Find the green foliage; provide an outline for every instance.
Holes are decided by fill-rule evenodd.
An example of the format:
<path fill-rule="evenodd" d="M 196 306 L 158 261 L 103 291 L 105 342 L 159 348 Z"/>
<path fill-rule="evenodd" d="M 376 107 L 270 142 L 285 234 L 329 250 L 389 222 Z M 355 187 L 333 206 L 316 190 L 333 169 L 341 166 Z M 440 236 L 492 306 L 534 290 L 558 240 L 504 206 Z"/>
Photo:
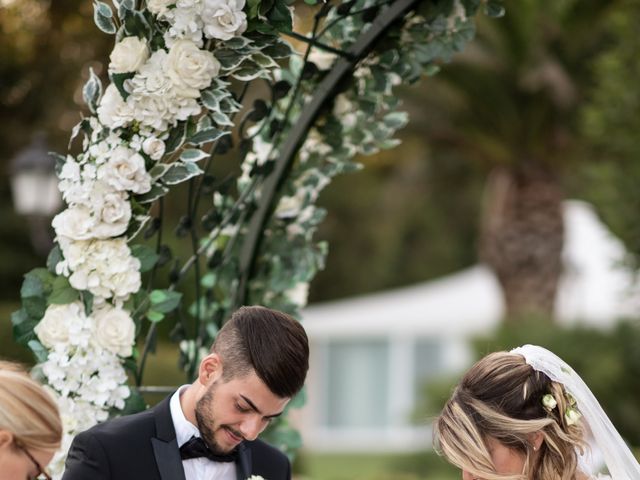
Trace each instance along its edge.
<path fill-rule="evenodd" d="M 582 112 L 582 129 L 591 148 L 586 154 L 594 160 L 580 171 L 576 191 L 595 204 L 600 214 L 616 236 L 622 240 L 632 256 L 633 267 L 638 268 L 640 257 L 640 223 L 638 213 L 640 194 L 637 185 L 640 180 L 640 140 L 637 133 L 640 129 L 640 90 L 637 79 L 640 74 L 640 64 L 637 53 L 640 48 L 640 38 L 637 34 L 637 24 L 640 19 L 640 7 L 637 2 L 625 1 L 617 8 L 612 10 L 602 23 L 608 34 L 607 48 L 593 63 L 594 86 L 588 91 L 588 100 Z"/>

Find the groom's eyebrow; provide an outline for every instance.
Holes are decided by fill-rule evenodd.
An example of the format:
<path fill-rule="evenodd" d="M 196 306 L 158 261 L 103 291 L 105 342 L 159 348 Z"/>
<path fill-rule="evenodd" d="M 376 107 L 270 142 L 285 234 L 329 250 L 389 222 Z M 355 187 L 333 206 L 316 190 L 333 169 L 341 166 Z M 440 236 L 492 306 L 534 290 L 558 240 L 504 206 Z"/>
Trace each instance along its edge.
<path fill-rule="evenodd" d="M 262 415 L 262 412 L 258 408 L 250 399 L 245 396 L 241 394 L 238 395 L 251 407 L 252 411 L 253 410 L 257 413 Z M 265 418 L 274 418 L 279 417 L 282 413 L 283 412 L 278 412 L 280 413 L 265 416 Z"/>

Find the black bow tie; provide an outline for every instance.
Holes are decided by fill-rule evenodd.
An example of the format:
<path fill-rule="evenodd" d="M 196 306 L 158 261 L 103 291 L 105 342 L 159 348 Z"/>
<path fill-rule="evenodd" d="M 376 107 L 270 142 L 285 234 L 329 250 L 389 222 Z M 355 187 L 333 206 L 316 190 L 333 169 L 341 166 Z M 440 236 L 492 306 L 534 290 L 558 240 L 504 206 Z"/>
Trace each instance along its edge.
<path fill-rule="evenodd" d="M 216 462 L 235 462 L 237 458 L 237 452 L 235 449 L 227 454 L 218 454 L 211 451 L 201 437 L 192 436 L 187 442 L 180 447 L 180 455 L 183 460 L 204 457 Z"/>

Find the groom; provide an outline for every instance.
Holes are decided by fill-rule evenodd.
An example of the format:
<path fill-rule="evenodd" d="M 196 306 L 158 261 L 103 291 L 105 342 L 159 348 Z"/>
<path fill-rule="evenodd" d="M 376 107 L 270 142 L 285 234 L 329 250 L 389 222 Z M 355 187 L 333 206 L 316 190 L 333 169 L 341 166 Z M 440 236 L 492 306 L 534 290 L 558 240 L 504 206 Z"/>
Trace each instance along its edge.
<path fill-rule="evenodd" d="M 240 308 L 221 329 L 208 355 L 201 361 L 197 378 L 193 384 L 184 386 L 153 408 L 134 415 L 118 418 L 96 426 L 78 435 L 70 448 L 63 480 L 115 479 L 120 480 L 244 480 L 253 475 L 261 476 L 266 480 L 290 480 L 291 474 L 290 463 L 285 455 L 257 438 L 272 420 L 280 415 L 291 398 L 302 388 L 308 368 L 308 339 L 301 324 L 284 313 L 257 306 Z"/>

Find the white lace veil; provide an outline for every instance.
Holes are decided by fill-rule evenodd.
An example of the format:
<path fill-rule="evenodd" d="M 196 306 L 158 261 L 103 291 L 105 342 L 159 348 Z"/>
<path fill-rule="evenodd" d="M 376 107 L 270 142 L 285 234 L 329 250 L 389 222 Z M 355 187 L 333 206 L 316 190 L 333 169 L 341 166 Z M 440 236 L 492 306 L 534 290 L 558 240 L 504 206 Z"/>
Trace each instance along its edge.
<path fill-rule="evenodd" d="M 567 392 L 571 394 L 576 401 L 576 405 L 589 429 L 613 480 L 640 480 L 640 465 L 636 460 L 628 447 L 603 410 L 596 398 L 581 378 L 572 368 L 556 355 L 544 348 L 533 345 L 526 345 L 513 349 L 511 353 L 522 355 L 527 363 L 537 371 L 545 373 L 551 380 L 562 384 Z M 583 472 L 589 474 L 594 472 Z"/>

